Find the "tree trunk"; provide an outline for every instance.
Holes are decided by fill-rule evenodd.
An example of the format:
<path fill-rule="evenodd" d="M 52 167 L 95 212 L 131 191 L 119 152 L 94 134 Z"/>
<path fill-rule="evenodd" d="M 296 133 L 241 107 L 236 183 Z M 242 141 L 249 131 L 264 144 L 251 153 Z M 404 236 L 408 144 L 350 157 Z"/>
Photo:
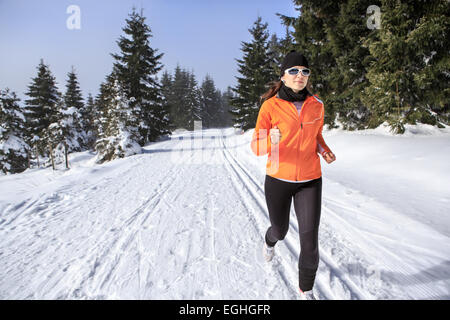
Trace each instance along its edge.
<path fill-rule="evenodd" d="M 65 152 L 66 170 L 67 169 L 69 169 L 68 156 L 68 147 L 66 142 L 64 142 Z"/>
<path fill-rule="evenodd" d="M 35 146 L 36 153 L 36 157 L 38 166 L 38 169 L 40 167 L 39 158 L 39 154 L 37 146 Z"/>
<path fill-rule="evenodd" d="M 50 154 L 52 165 L 53 170 L 55 170 L 54 160 L 53 155 L 53 151 L 51 143 L 49 146 L 50 150 Z"/>

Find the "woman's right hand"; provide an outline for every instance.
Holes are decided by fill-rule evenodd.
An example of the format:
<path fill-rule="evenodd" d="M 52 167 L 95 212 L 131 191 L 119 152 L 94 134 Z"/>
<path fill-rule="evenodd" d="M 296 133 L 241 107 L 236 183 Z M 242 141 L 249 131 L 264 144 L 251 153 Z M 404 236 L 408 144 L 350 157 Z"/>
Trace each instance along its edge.
<path fill-rule="evenodd" d="M 333 152 L 324 152 L 323 157 L 328 164 L 336 160 L 336 157 Z"/>
<path fill-rule="evenodd" d="M 274 128 L 270 129 L 269 135 L 270 134 L 271 143 L 275 145 L 278 144 L 281 139 L 281 133 L 279 129 L 278 129 L 276 125 Z"/>

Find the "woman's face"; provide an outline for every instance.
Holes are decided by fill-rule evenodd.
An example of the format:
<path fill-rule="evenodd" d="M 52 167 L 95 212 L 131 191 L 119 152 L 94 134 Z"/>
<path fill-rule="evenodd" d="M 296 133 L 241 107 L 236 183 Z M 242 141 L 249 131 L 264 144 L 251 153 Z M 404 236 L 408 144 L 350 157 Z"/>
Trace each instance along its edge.
<path fill-rule="evenodd" d="M 307 84 L 309 76 L 305 76 L 300 72 L 296 75 L 291 75 L 285 72 L 281 78 L 281 80 L 284 80 L 284 84 L 295 92 L 297 92 L 303 89 L 304 89 Z M 301 66 L 295 66 L 288 69 L 294 68 L 303 69 L 307 67 Z"/>

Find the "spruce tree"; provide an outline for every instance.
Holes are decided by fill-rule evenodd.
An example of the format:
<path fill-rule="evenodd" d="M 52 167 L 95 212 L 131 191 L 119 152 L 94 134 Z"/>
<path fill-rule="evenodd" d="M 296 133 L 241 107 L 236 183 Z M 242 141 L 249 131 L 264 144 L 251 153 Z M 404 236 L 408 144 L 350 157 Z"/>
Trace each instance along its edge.
<path fill-rule="evenodd" d="M 202 83 L 200 88 L 201 94 L 201 104 L 202 108 L 201 112 L 202 126 L 205 128 L 218 127 L 222 117 L 221 100 L 220 92 L 218 92 L 210 75 L 207 74 Z"/>
<path fill-rule="evenodd" d="M 137 122 L 132 125 L 138 127 L 139 132 L 138 141 L 141 146 L 150 141 L 154 141 L 160 136 L 169 132 L 168 111 L 164 109 L 161 94 L 161 88 L 158 82 L 156 75 L 162 67 L 159 61 L 164 54 L 157 54 L 157 50 L 150 47 L 149 38 L 152 36 L 150 27 L 146 23 L 142 11 L 139 15 L 134 8 L 132 12 L 126 20 L 127 25 L 123 29 L 126 36 L 121 36 L 117 42 L 121 52 L 118 54 L 111 54 L 115 60 L 114 67 L 114 72 L 116 73 L 121 86 L 131 106 L 131 110 L 133 117 Z"/>
<path fill-rule="evenodd" d="M 10 173 L 18 173 L 24 171 L 28 166 L 28 152 L 30 148 L 26 142 L 25 131 L 25 119 L 22 108 L 18 105 L 20 100 L 14 92 L 10 92 L 9 88 L 4 90 L 0 90 L 0 172 L 5 174 Z"/>
<path fill-rule="evenodd" d="M 402 1 L 394 0 L 361 1 L 351 0 L 324 1 L 306 0 L 294 0 L 294 5 L 299 13 L 298 17 L 289 17 L 278 14 L 286 26 L 295 29 L 292 34 L 294 48 L 307 56 L 312 73 L 310 77 L 313 92 L 318 93 L 325 104 L 325 122 L 333 125 L 336 116 L 346 129 L 374 128 L 386 121 L 394 132 L 402 133 L 406 123 L 414 124 L 420 122 L 441 126 L 449 120 L 449 105 L 448 70 L 450 66 L 449 49 L 449 24 L 450 2 L 443 0 L 420 1 L 406 0 Z M 371 5 L 377 5 L 381 10 L 381 25 L 379 29 L 369 29 L 367 25 L 367 8 Z M 289 41 L 280 46 L 282 50 L 289 47 Z"/>
<path fill-rule="evenodd" d="M 375 127 L 386 121 L 395 133 L 404 133 L 404 124 L 421 122 L 436 124 L 436 117 L 432 115 L 431 106 L 443 110 L 448 102 L 444 97 L 450 91 L 445 92 L 445 85 L 440 85 L 438 81 L 446 78 L 444 69 L 449 67 L 448 46 L 440 36 L 448 34 L 448 23 L 439 21 L 439 17 L 444 18 L 448 12 L 448 6 L 441 1 L 434 2 L 435 6 L 429 7 L 431 3 L 423 1 L 401 1 L 383 0 L 381 7 L 381 27 L 376 34 L 372 35 L 365 41 L 373 58 L 366 76 L 371 83 L 365 90 L 364 101 L 369 107 L 371 112 L 370 127 Z M 436 60 L 431 59 L 432 53 L 440 51 Z M 427 81 L 427 74 L 438 79 L 430 82 Z M 430 97 L 429 92 L 437 94 L 437 99 Z M 427 36 L 437 36 L 437 39 L 428 39 Z M 444 92 L 435 92 L 442 88 Z M 438 88 L 433 88 L 434 84 Z"/>
<path fill-rule="evenodd" d="M 217 107 L 212 119 L 212 123 L 213 127 L 217 128 L 226 126 L 225 125 L 226 119 L 227 118 L 229 114 L 225 108 L 224 102 L 222 98 L 222 92 L 218 89 L 216 89 L 214 94 L 213 96 Z"/>
<path fill-rule="evenodd" d="M 173 126 L 176 128 L 181 128 L 189 130 L 193 130 L 193 123 L 196 112 L 199 117 L 194 120 L 200 120 L 201 118 L 200 114 L 194 109 L 199 108 L 200 103 L 198 93 L 192 92 L 193 90 L 197 90 L 195 80 L 193 82 L 189 73 L 189 72 L 183 69 L 178 64 L 174 71 L 173 80 L 171 86 L 171 100 L 169 103 L 171 107 L 171 118 L 173 122 Z"/>
<path fill-rule="evenodd" d="M 270 53 L 268 40 L 269 34 L 267 30 L 268 24 L 262 22 L 261 17 L 258 17 L 253 26 L 249 31 L 252 36 L 251 42 L 241 42 L 243 55 L 243 59 L 235 59 L 238 63 L 240 76 L 236 77 L 238 82 L 237 86 L 233 90 L 237 95 L 229 101 L 233 107 L 231 111 L 234 117 L 234 126 L 242 128 L 244 130 L 253 128 L 255 125 L 260 106 L 260 97 L 267 89 L 267 84 L 277 78 L 277 76 L 272 68 L 273 64 L 273 57 Z"/>
<path fill-rule="evenodd" d="M 48 127 L 44 128 L 43 133 L 43 140 L 46 141 L 46 146 L 49 153 L 49 157 L 44 165 L 52 165 L 53 169 L 56 169 L 56 165 L 63 163 L 65 153 L 69 152 L 68 141 L 71 142 L 71 140 L 68 136 L 72 123 L 72 118 L 71 111 L 66 110 L 64 101 L 60 99 L 57 104 L 57 111 L 54 117 Z"/>
<path fill-rule="evenodd" d="M 194 72 L 187 72 L 188 85 L 187 89 L 186 104 L 186 108 L 185 112 L 187 120 L 186 124 L 188 129 L 194 130 L 194 121 L 201 121 L 201 93 L 198 87 L 197 81 L 195 78 Z"/>
<path fill-rule="evenodd" d="M 184 98 L 187 94 L 187 78 L 185 77 L 185 73 L 178 64 L 175 68 L 173 76 L 171 79 L 170 92 L 166 92 L 168 99 L 168 104 L 170 108 L 170 116 L 172 125 L 174 129 L 181 128 L 185 128 L 184 121 L 184 105 L 185 101 Z"/>
<path fill-rule="evenodd" d="M 272 67 L 275 73 L 279 75 L 280 73 L 280 67 L 284 58 L 284 56 L 292 50 L 295 50 L 295 44 L 288 26 L 285 26 L 285 33 L 284 38 L 278 39 L 276 34 L 272 35 L 269 41 L 269 51 L 272 56 L 273 63 Z"/>
<path fill-rule="evenodd" d="M 412 50 L 415 54 L 417 69 L 414 73 L 414 80 L 418 101 L 415 107 L 406 114 L 406 122 L 413 124 L 417 122 L 425 123 L 442 127 L 442 123 L 450 125 L 450 90 L 449 81 L 450 59 L 450 43 L 448 40 L 450 37 L 450 2 L 443 0 L 431 0 L 429 1 L 421 1 L 414 4 L 415 13 L 419 6 L 422 12 L 420 18 L 416 20 L 415 28 L 407 36 L 407 42 L 412 46 Z"/>
<path fill-rule="evenodd" d="M 335 65 L 329 72 L 326 80 L 329 85 L 330 91 L 326 97 L 327 109 L 334 110 L 335 114 L 343 128 L 351 130 L 356 129 L 362 129 L 366 127 L 369 119 L 369 110 L 361 99 L 362 94 L 368 85 L 366 78 L 366 70 L 367 66 L 366 62 L 370 57 L 370 52 L 363 44 L 363 39 L 371 33 L 377 33 L 377 29 L 368 29 L 367 24 L 368 15 L 366 16 L 367 8 L 371 5 L 380 5 L 379 1 L 367 0 L 348 0 L 339 2 L 339 9 L 335 23 L 325 22 L 324 27 L 329 41 L 327 45 L 330 47 L 332 55 L 335 61 Z"/>
<path fill-rule="evenodd" d="M 141 152 L 141 146 L 136 142 L 139 134 L 138 129 L 135 125 L 137 121 L 133 112 L 131 105 L 126 96 L 125 92 L 121 86 L 116 74 L 113 72 L 107 78 L 105 82 L 101 85 L 99 100 L 102 107 L 99 122 L 99 136 L 95 146 L 97 154 L 96 159 L 97 164 L 112 160 L 117 158 L 121 158 Z"/>
<path fill-rule="evenodd" d="M 74 68 L 72 67 L 71 71 L 68 74 L 68 78 L 66 86 L 66 92 L 64 96 L 64 106 L 60 111 L 62 120 L 61 125 L 62 133 L 67 144 L 68 148 L 68 152 L 76 151 L 80 151 L 86 147 L 86 135 L 83 131 L 83 121 L 82 114 L 84 106 L 82 95 Z"/>
<path fill-rule="evenodd" d="M 96 96 L 95 103 L 98 113 L 98 117 L 94 118 L 94 125 L 96 129 L 96 140 L 94 143 L 94 148 L 96 152 L 103 151 L 103 147 L 104 143 L 99 147 L 99 140 L 106 137 L 109 119 L 112 116 L 108 109 L 112 99 L 111 84 L 113 80 L 113 74 L 108 75 L 105 80 L 105 81 L 100 84 L 99 94 Z"/>
<path fill-rule="evenodd" d="M 172 77 L 169 72 L 166 70 L 162 73 L 161 82 L 162 105 L 163 105 L 165 110 L 169 110 L 168 114 L 169 122 L 169 130 L 172 131 L 176 129 L 175 126 L 173 117 L 174 117 L 172 110 L 173 110 L 177 102 L 177 98 L 174 96 L 172 88 Z"/>
<path fill-rule="evenodd" d="M 234 94 L 232 88 L 228 86 L 226 91 L 222 93 L 222 98 L 221 96 L 222 102 L 222 107 L 224 111 L 223 125 L 221 126 L 226 127 L 232 127 L 233 125 L 233 115 L 231 111 L 232 106 L 231 108 L 230 102 L 233 97 L 234 99 Z"/>
<path fill-rule="evenodd" d="M 48 129 L 49 125 L 57 121 L 58 113 L 58 104 L 61 99 L 61 95 L 57 89 L 55 78 L 50 71 L 48 66 L 44 64 L 42 58 L 37 68 L 38 69 L 38 73 L 36 77 L 32 79 L 32 83 L 28 87 L 26 94 L 29 98 L 25 102 L 24 114 L 26 121 L 26 127 L 27 143 L 37 150 L 37 155 L 43 155 L 48 153 L 48 142 L 44 137 L 44 130 Z"/>
<path fill-rule="evenodd" d="M 96 121 L 99 117 L 99 113 L 97 109 L 97 105 L 92 96 L 91 93 L 89 93 L 81 113 L 82 122 L 83 126 L 82 130 L 85 134 L 86 138 L 86 148 L 92 151 L 95 147 L 95 142 L 98 136 L 98 129 L 96 125 Z"/>

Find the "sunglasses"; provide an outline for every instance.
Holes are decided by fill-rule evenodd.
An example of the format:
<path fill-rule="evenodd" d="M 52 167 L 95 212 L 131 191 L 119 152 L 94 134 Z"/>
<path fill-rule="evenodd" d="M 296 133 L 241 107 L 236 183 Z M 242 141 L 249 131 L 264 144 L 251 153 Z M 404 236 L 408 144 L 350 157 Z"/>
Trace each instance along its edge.
<path fill-rule="evenodd" d="M 291 69 L 286 69 L 285 72 L 286 73 L 290 75 L 298 75 L 299 72 L 301 72 L 303 76 L 309 76 L 311 73 L 310 69 L 306 68 L 301 69 L 297 68 L 289 68 Z"/>

